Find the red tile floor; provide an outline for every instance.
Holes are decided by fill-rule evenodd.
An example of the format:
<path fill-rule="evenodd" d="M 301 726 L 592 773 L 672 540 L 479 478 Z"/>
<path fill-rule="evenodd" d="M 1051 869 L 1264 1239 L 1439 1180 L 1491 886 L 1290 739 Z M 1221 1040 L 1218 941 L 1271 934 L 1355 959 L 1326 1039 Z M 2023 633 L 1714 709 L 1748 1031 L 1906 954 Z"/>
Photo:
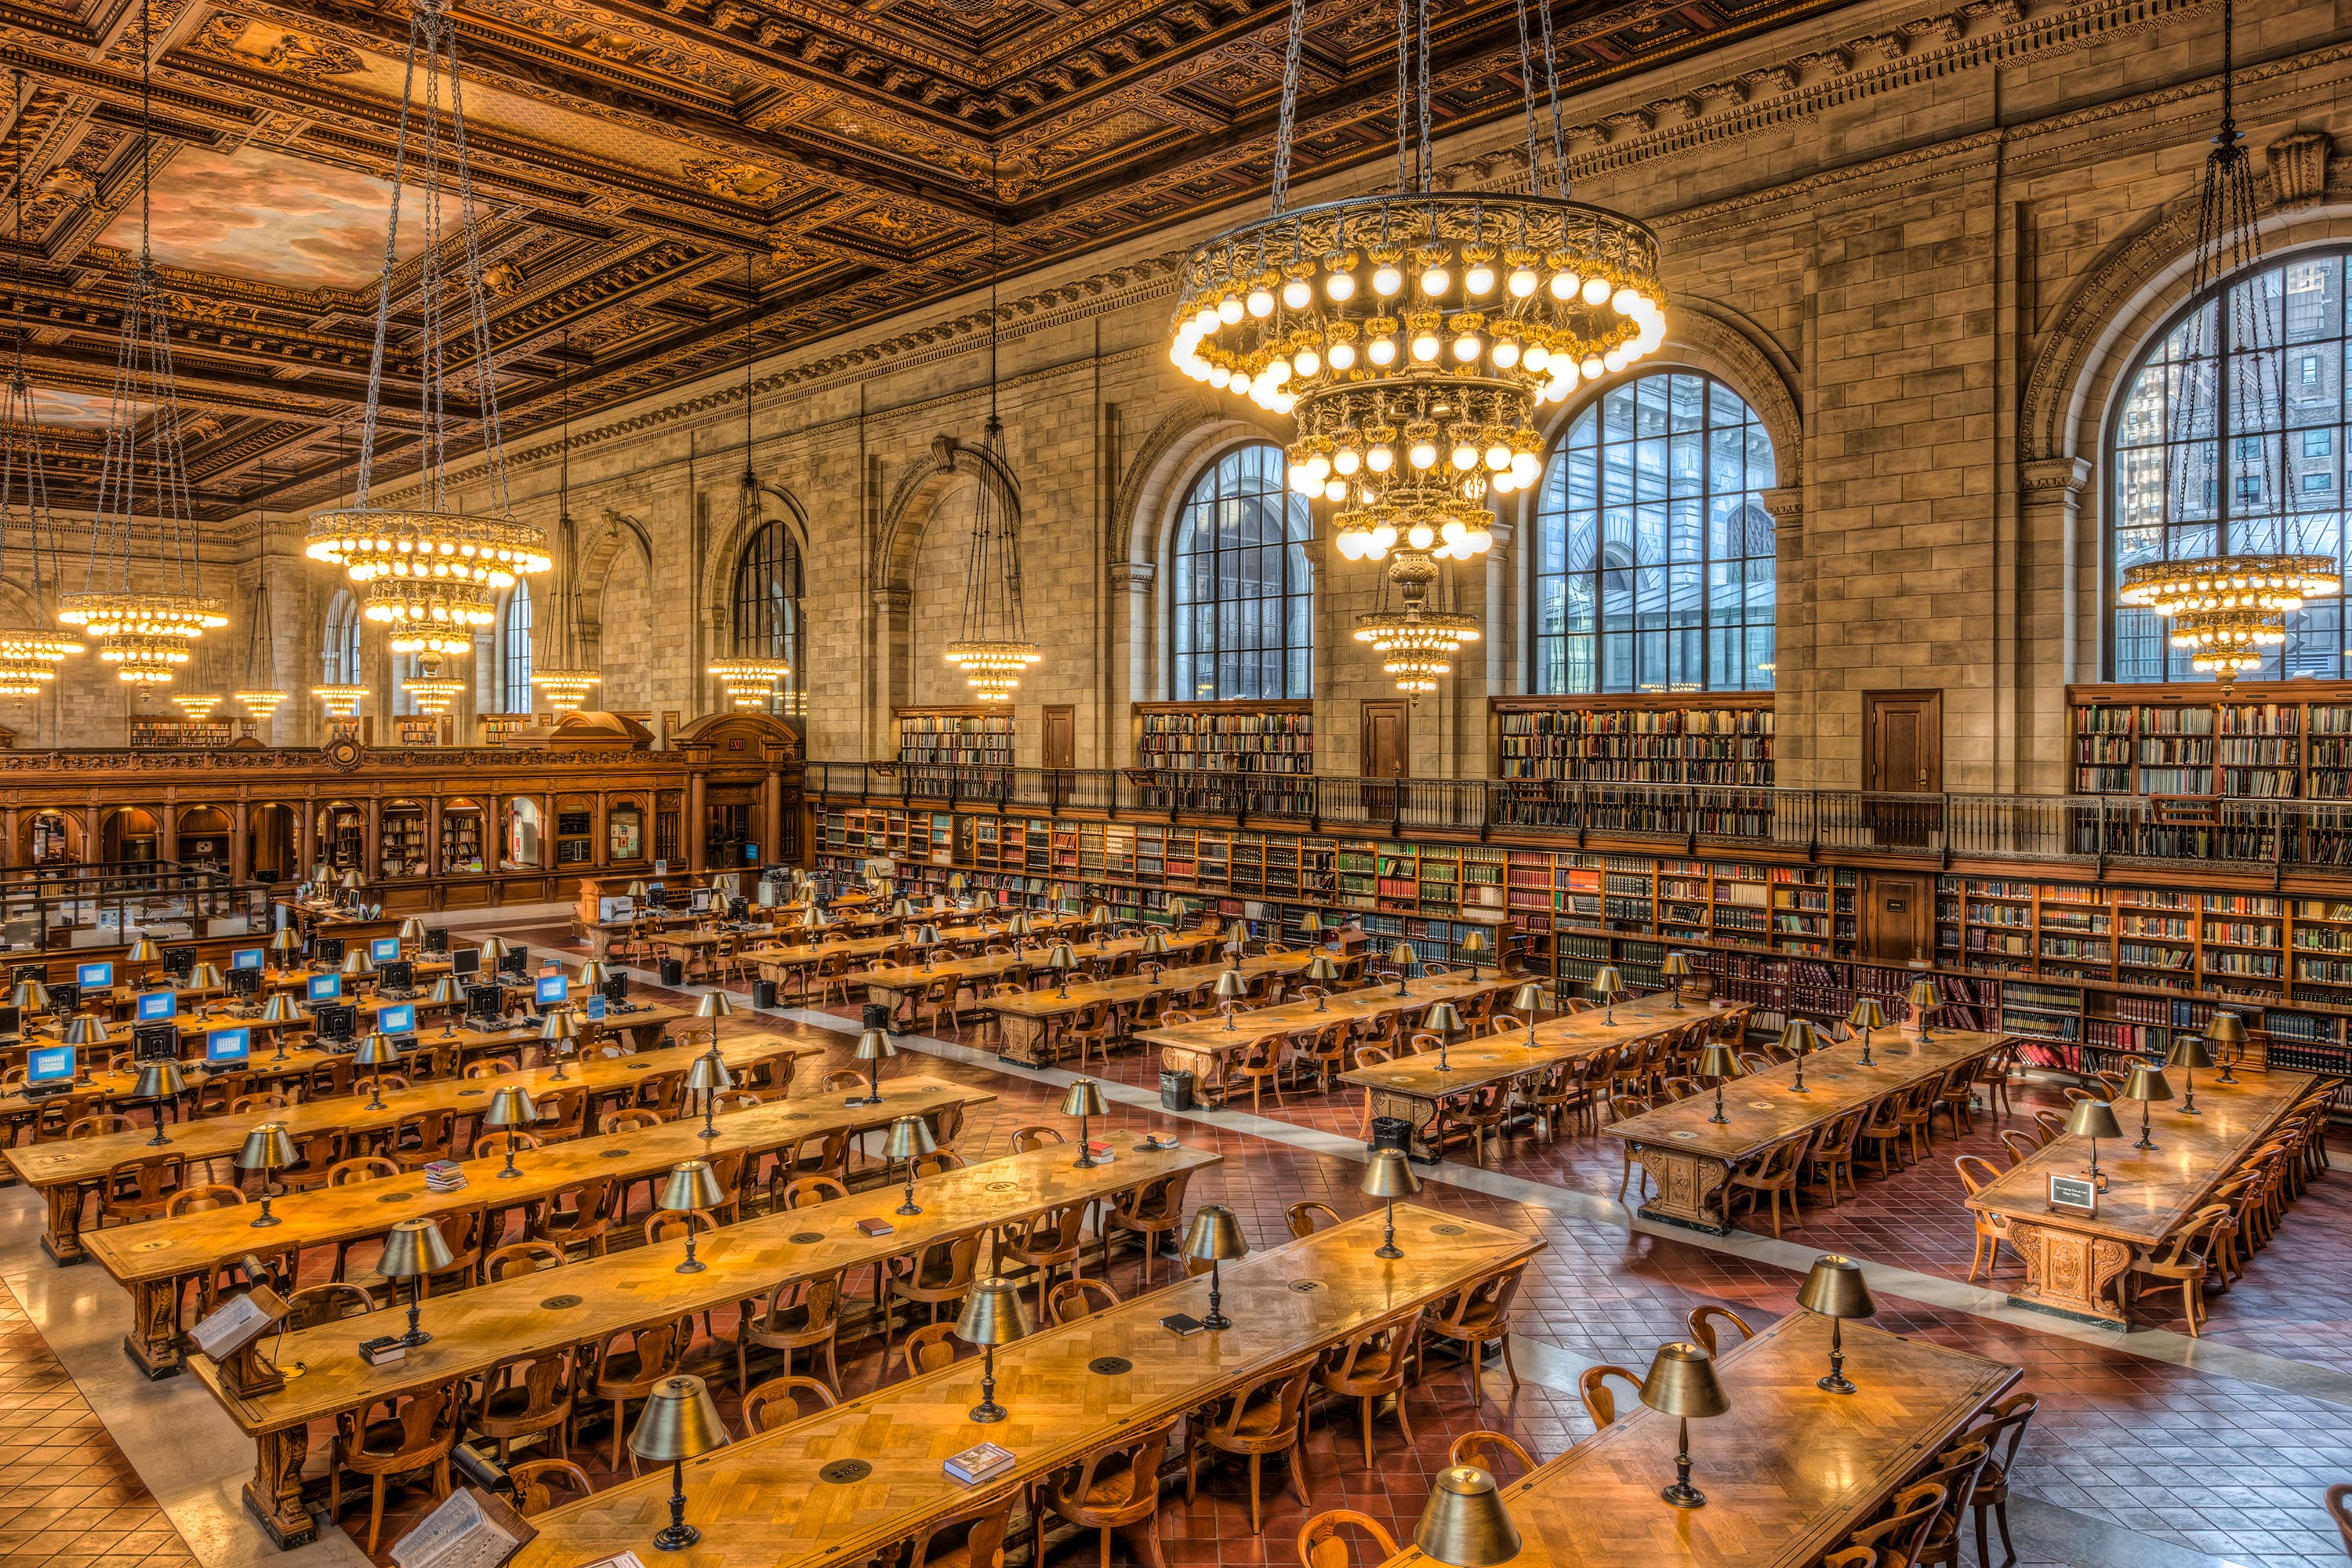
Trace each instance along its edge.
<path fill-rule="evenodd" d="M 1882 1296 L 1881 1324 L 2017 1363 L 2043 1403 L 2016 1478 L 2019 1492 L 2158 1541 L 2264 1568 L 2342 1563 L 2346 1553 L 2318 1501 L 2327 1484 L 2352 1477 L 2352 1397 L 2322 1398 L 2143 1354 L 2127 1344 Z M 1654 1236 L 1431 1179 L 1425 1200 L 1541 1237 L 1547 1243 L 1518 1298 L 1517 1330 L 1550 1370 L 1511 1392 L 1497 1367 L 1484 1378 L 1487 1398 L 1475 1406 L 1455 1368 L 1410 1394 L 1411 1444 L 1382 1416 L 1375 1468 L 1364 1468 L 1351 1418 L 1318 1423 L 1307 1462 L 1311 1507 L 1302 1507 L 1270 1463 L 1265 1530 L 1249 1532 L 1244 1474 L 1231 1467 L 1206 1476 L 1195 1503 L 1171 1494 L 1160 1521 L 1171 1564 L 1289 1563 L 1299 1523 L 1325 1507 L 1355 1507 L 1406 1535 L 1452 1438 L 1477 1426 L 1494 1426 L 1548 1458 L 1592 1430 L 1572 1390 L 1574 1373 L 1591 1361 L 1642 1366 L 1660 1342 L 1684 1337 L 1685 1313 L 1702 1301 L 1731 1305 L 1759 1324 L 1791 1309 L 1799 1274 L 1693 1240 Z M 2352 1363 L 2342 1329 L 2344 1266 L 2352 1245 L 2352 1150 L 2342 1170 L 2314 1185 L 2241 1285 L 2214 1300 L 2208 1340 L 2294 1363 L 2337 1373 Z M 1971 1241 L 1948 1157 L 1964 1150 L 2000 1158 L 1990 1122 L 1939 1142 L 1933 1157 L 1830 1208 L 1809 1205 L 1790 1240 L 1956 1280 L 1966 1274 Z M 1195 1180 L 1191 1198 L 1233 1205 L 1254 1247 L 1286 1240 L 1284 1210 L 1308 1197 L 1351 1215 L 1372 1206 L 1357 1190 L 1362 1164 L 1215 1125 L 1114 1103 L 1111 1133 L 1152 1127 L 1219 1150 L 1225 1163 Z M 961 1149 L 976 1160 L 1008 1152 L 1014 1128 L 1057 1121 L 1058 1087 L 911 1050 L 890 1067 L 989 1084 L 1002 1098 L 971 1116 Z M 1612 1197 L 1621 1173 L 1614 1145 L 1603 1138 L 1567 1136 L 1549 1144 L 1518 1135 L 1489 1162 L 1512 1177 Z M 1265 1115 L 1297 1127 L 1354 1135 L 1360 1107 L 1307 1092 L 1265 1102 Z M 802 1068 L 803 1083 L 846 1061 L 854 1036 L 766 1017 L 735 1023 L 825 1041 L 832 1054 Z M 879 1350 L 870 1342 L 843 1352 L 844 1386 L 853 1396 L 885 1379 Z M 399 1490 L 386 1516 L 387 1542 L 432 1504 L 426 1490 Z M 731 1350 L 708 1368 L 731 1425 L 734 1420 Z M 1142 1086 L 1153 1068 L 1133 1051 L 1115 1059 L 1106 1077 Z M 603 1483 L 604 1428 L 593 1425 L 576 1453 Z M 539 950 L 578 950 L 562 928 L 515 931 Z M 1050 1554 L 1075 1568 L 1092 1560 L 1092 1542 L 1069 1541 Z M 1137 1259 L 1115 1262 L 1110 1281 L 1125 1294 L 1140 1283 Z M 364 1491 L 341 1521 L 354 1534 L 365 1530 Z M 2020 1112 L 2056 1095 L 2030 1088 L 2019 1094 Z M 723 1346 L 732 1326 L 724 1311 L 713 1326 Z M 2070 1560 L 2040 1556 L 2021 1539 L 2026 1563 Z"/>

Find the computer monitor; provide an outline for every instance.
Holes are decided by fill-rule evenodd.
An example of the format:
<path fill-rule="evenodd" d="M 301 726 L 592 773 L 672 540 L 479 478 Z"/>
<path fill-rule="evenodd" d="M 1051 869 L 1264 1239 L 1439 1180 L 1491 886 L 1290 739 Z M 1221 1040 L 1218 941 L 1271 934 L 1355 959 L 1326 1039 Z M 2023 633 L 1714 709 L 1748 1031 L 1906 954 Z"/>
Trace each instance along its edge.
<path fill-rule="evenodd" d="M 452 976 L 461 980 L 471 977 L 479 972 L 482 955 L 478 948 L 469 947 L 453 951 L 449 954 Z"/>
<path fill-rule="evenodd" d="M 427 954 L 440 956 L 449 953 L 449 931 L 445 928 L 428 928 L 425 933 L 421 950 Z"/>
<path fill-rule="evenodd" d="M 378 1011 L 376 1028 L 387 1036 L 403 1036 L 415 1034 L 416 1026 L 414 1004 L 402 1003 L 382 1006 Z"/>
<path fill-rule="evenodd" d="M 313 1015 L 317 1037 L 326 1041 L 348 1041 L 354 1037 L 357 1007 L 348 1003 L 334 1003 L 314 1008 Z"/>
<path fill-rule="evenodd" d="M 261 972 L 265 966 L 266 950 L 259 948 L 232 950 L 230 956 L 230 973 L 244 972 Z"/>
<path fill-rule="evenodd" d="M 401 959 L 379 966 L 377 979 L 379 990 L 404 991 L 413 989 L 415 984 L 415 966 L 413 961 Z"/>
<path fill-rule="evenodd" d="M 703 888 L 691 889 L 689 896 L 689 909 L 691 913 L 699 914 L 709 912 L 715 898 L 711 889 Z"/>
<path fill-rule="evenodd" d="M 245 1026 L 211 1031 L 206 1035 L 205 1062 L 207 1068 L 216 1069 L 245 1065 L 250 1058 L 250 1031 Z"/>
<path fill-rule="evenodd" d="M 133 1059 L 139 1062 L 176 1059 L 179 1052 L 178 1029 L 175 1024 L 160 1023 L 136 1026 L 133 1031 Z"/>
<path fill-rule="evenodd" d="M 174 993 L 165 991 L 140 994 L 136 1000 L 136 1021 L 142 1023 L 154 1022 L 171 1019 L 176 1016 L 177 997 Z"/>
<path fill-rule="evenodd" d="M 495 1017 L 503 1015 L 503 994 L 500 986 L 493 985 L 468 985 L 466 989 L 466 1012 L 468 1016 Z"/>
<path fill-rule="evenodd" d="M 196 960 L 196 949 L 189 943 L 163 948 L 162 955 L 163 966 L 166 973 L 176 981 L 184 982 L 192 975 Z"/>
<path fill-rule="evenodd" d="M 225 976 L 229 995 L 238 998 L 250 998 L 258 994 L 263 973 L 257 968 L 238 968 L 230 970 Z"/>
<path fill-rule="evenodd" d="M 527 976 L 530 972 L 529 949 L 519 945 L 510 949 L 501 962 L 499 967 L 500 972 L 520 978 Z"/>
<path fill-rule="evenodd" d="M 607 980 L 602 987 L 603 994 L 609 1003 L 617 1004 L 626 1002 L 630 978 L 625 974 L 615 974 Z"/>
<path fill-rule="evenodd" d="M 371 939 L 369 945 L 369 954 L 372 961 L 378 964 L 398 961 L 401 957 L 400 942 L 397 936 L 386 936 Z"/>
<path fill-rule="evenodd" d="M 569 979 L 559 974 L 538 977 L 534 986 L 534 1001 L 539 1006 L 543 1007 L 562 1004 L 569 999 Z"/>
<path fill-rule="evenodd" d="M 110 961 L 77 964 L 76 984 L 84 988 L 100 990 L 110 988 L 113 984 L 113 965 Z"/>
<path fill-rule="evenodd" d="M 0 1005 L 0 1038 L 18 1037 L 22 1029 L 22 1010 L 15 1005 Z"/>
<path fill-rule="evenodd" d="M 68 1046 L 37 1047 L 27 1054 L 26 1086 L 36 1088 L 72 1081 L 76 1075 L 76 1048 Z"/>
<path fill-rule="evenodd" d="M 332 973 L 310 976 L 307 981 L 306 999 L 313 1005 L 336 1002 L 341 995 L 341 975 Z"/>
<path fill-rule="evenodd" d="M 79 982 L 66 982 L 50 984 L 47 988 L 51 1000 L 51 1013 L 60 1019 L 69 1017 L 79 1010 L 82 989 Z"/>
<path fill-rule="evenodd" d="M 346 942 L 342 937 L 319 936 L 311 943 L 311 957 L 313 962 L 329 965 L 341 965 L 346 955 Z"/>

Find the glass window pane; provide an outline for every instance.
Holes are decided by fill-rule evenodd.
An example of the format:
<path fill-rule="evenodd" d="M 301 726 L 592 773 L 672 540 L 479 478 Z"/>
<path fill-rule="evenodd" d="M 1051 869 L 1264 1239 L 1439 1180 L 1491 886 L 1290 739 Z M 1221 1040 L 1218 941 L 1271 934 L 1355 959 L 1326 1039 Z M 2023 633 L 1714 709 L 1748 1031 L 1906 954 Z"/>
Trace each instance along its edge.
<path fill-rule="evenodd" d="M 1261 441 L 1227 454 L 1202 474 L 1183 501 L 1175 527 L 1169 579 L 1171 695 L 1181 700 L 1278 700 L 1311 698 L 1313 603 L 1312 562 L 1313 517 L 1307 500 L 1287 488 L 1286 465 L 1279 447 Z"/>

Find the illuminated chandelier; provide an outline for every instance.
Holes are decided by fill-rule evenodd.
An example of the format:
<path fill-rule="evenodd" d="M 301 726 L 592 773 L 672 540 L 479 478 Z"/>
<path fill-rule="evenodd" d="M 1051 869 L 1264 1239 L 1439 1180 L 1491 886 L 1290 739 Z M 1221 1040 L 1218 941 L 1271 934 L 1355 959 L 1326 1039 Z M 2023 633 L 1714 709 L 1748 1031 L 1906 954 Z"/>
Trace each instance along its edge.
<path fill-rule="evenodd" d="M 221 603 L 202 594 L 199 542 L 188 480 L 165 313 L 152 267 L 150 197 L 152 181 L 151 16 L 143 0 L 140 15 L 141 89 L 141 254 L 126 291 L 107 433 L 82 592 L 61 595 L 58 619 L 97 641 L 100 659 L 115 666 L 119 680 L 134 684 L 168 684 L 204 633 L 227 625 Z M 131 538 L 142 507 L 140 468 L 142 444 L 147 472 L 143 509 L 156 520 L 155 558 L 132 570 Z"/>
<path fill-rule="evenodd" d="M 1409 550 L 1396 552 L 1383 573 L 1379 608 L 1359 616 L 1353 639 L 1369 645 L 1382 657 L 1382 671 L 1394 679 L 1396 689 L 1415 695 L 1436 691 L 1438 678 L 1452 673 L 1454 656 L 1482 635 L 1475 617 L 1434 608 L 1430 599 L 1438 585 L 1439 567 L 1431 554 Z"/>
<path fill-rule="evenodd" d="M 1465 561 L 1491 548 L 1489 497 L 1528 488 L 1540 477 L 1543 444 L 1536 410 L 1656 349 L 1665 330 L 1657 241 L 1648 227 L 1618 214 L 1570 199 L 1549 7 L 1538 5 L 1557 195 L 1546 195 L 1526 5 L 1517 9 L 1529 195 L 1431 190 L 1428 5 L 1422 0 L 1415 28 L 1399 5 L 1396 192 L 1287 209 L 1305 0 L 1292 0 L 1269 217 L 1216 236 L 1187 258 L 1170 357 L 1186 374 L 1295 419 L 1297 438 L 1286 448 L 1293 488 L 1338 504 L 1336 546 L 1347 560 L 1382 560 L 1392 548 Z"/>
<path fill-rule="evenodd" d="M 402 681 L 402 689 L 409 695 L 419 713 L 434 716 L 443 715 L 466 690 L 466 682 L 443 675 L 436 656 L 427 654 L 418 657 L 417 674 Z"/>
<path fill-rule="evenodd" d="M 563 562 L 549 642 L 552 661 L 545 668 L 534 663 L 529 680 L 555 712 L 581 710 L 593 688 L 602 682 L 597 669 L 569 662 L 586 640 L 581 632 L 576 527 L 568 507 L 569 443 L 569 412 L 568 391 L 570 361 L 567 329 L 562 335 L 561 479 L 559 488 L 559 523 Z"/>
<path fill-rule="evenodd" d="M 173 705 L 179 707 L 191 721 L 210 719 L 219 707 L 223 700 L 218 693 L 179 692 L 173 695 L 169 700 Z"/>
<path fill-rule="evenodd" d="M 360 703 L 368 694 L 368 687 L 353 684 L 331 683 L 314 686 L 311 689 L 313 695 L 321 700 L 326 715 L 331 718 L 348 718 L 356 716 Z"/>
<path fill-rule="evenodd" d="M 1000 340 L 996 229 L 992 216 L 990 241 L 990 407 L 976 466 L 973 516 L 961 636 L 942 651 L 946 661 L 961 669 L 978 700 L 1010 703 L 1026 670 L 1043 658 L 1039 646 L 1026 637 L 1021 567 L 1017 545 L 1018 519 L 1009 500 L 996 495 L 993 480 L 1011 481 L 1006 437 L 998 408 Z M 996 193 L 992 176 L 991 204 L 993 214 Z"/>
<path fill-rule="evenodd" d="M 14 137 L 13 196 L 16 240 L 12 300 L 13 353 L 5 390 L 0 390 L 0 574 L 5 574 L 5 555 L 9 540 L 21 537 L 29 559 L 33 626 L 0 628 L 0 696 L 30 697 L 41 695 L 54 679 L 58 662 L 85 650 L 79 640 L 47 628 L 47 605 L 57 573 L 55 521 L 49 509 L 38 427 L 24 356 L 28 338 L 23 321 L 24 189 L 23 151 L 26 136 Z M 27 90 L 19 72 L 16 123 L 23 124 Z"/>
<path fill-rule="evenodd" d="M 312 559 L 343 567 L 350 581 L 362 587 L 364 617 L 388 626 L 392 651 L 460 656 L 470 651 L 476 631 L 495 622 L 499 599 L 520 575 L 541 574 L 552 565 L 544 530 L 514 520 L 508 488 L 456 49 L 457 30 L 446 0 L 419 0 L 411 12 L 404 89 L 391 176 L 393 191 L 353 505 L 312 516 L 305 552 Z M 404 353 L 416 363 L 419 388 L 417 505 L 386 508 L 370 503 L 393 301 L 402 193 L 411 184 L 420 194 L 423 242 L 411 306 L 422 319 L 419 334 Z M 450 363 L 469 357 L 473 367 L 470 392 L 478 408 L 488 510 L 483 514 L 454 510 L 448 468 Z M 441 274 L 445 187 L 456 193 L 456 236 L 464 261 L 456 287 Z M 446 72 L 448 144 L 445 156 L 441 87 Z M 462 300 L 463 324 L 444 320 L 452 300 Z"/>
<path fill-rule="evenodd" d="M 2170 647 L 2189 653 L 2192 668 L 2218 676 L 2225 691 L 2240 674 L 2261 667 L 2268 650 L 2286 642 L 2286 620 L 2310 598 L 2336 596 L 2343 589 L 2338 562 L 2331 555 L 2288 551 L 2141 563 L 2122 573 L 2119 600 L 2164 617 Z M 2232 277 L 2258 275 L 2263 257 L 2251 158 L 2233 120 L 2233 6 L 2225 0 L 2222 11 L 2222 115 L 2201 179 L 2199 235 L 2190 298 L 2199 300 Z M 2189 449 L 2199 432 L 2220 428 L 2218 402 L 2224 395 L 2218 343 L 2207 340 L 2206 312 L 2200 309 L 2184 330 L 2185 394 L 2171 408 L 2167 447 L 2166 522 L 2183 518 L 2189 486 L 2196 482 L 2202 506 L 2202 471 L 2172 473 L 2174 453 Z M 2231 379 L 2251 372 L 2257 405 L 2284 408 L 2283 368 L 2268 310 L 2250 299 L 2246 287 L 2226 287 L 2211 310 L 2217 337 L 2221 310 L 2233 310 L 2233 334 L 2246 369 L 2229 368 Z M 2285 469 L 2283 433 L 2242 439 L 2231 446 L 2263 444 L 2254 467 L 2257 490 L 2243 509 L 2256 517 L 2284 510 L 2272 489 L 2273 458 Z M 2200 390 L 2213 401 L 2200 408 Z M 2219 542 L 2230 544 L 2225 526 Z"/>
<path fill-rule="evenodd" d="M 268 684 L 271 662 L 270 639 L 273 625 L 267 572 L 268 520 L 267 510 L 268 465 L 265 458 L 257 467 L 262 490 L 257 503 L 257 548 L 262 559 L 257 561 L 243 684 L 230 695 L 257 722 L 267 725 L 289 694 Z"/>
<path fill-rule="evenodd" d="M 739 710 L 765 710 L 772 708 L 778 686 L 793 673 L 788 660 L 739 650 L 729 658 L 712 660 L 706 668 L 709 675 L 718 679 L 733 707 Z M 744 465 L 740 477 L 739 504 L 739 538 L 750 539 L 759 524 L 761 510 L 754 458 L 753 429 L 754 356 L 747 335 L 743 370 Z M 745 298 L 755 311 L 760 298 L 750 254 L 745 257 Z"/>

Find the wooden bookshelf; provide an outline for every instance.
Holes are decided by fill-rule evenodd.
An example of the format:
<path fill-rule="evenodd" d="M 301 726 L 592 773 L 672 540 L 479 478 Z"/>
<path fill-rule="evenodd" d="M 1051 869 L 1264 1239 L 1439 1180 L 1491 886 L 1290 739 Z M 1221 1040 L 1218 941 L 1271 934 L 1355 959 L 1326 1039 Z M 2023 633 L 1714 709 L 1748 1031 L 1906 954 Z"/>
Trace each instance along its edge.
<path fill-rule="evenodd" d="M 426 845 L 426 810 L 420 801 L 392 801 L 384 803 L 378 815 L 378 865 L 375 875 L 386 879 L 419 878 L 433 875 L 433 867 Z"/>
<path fill-rule="evenodd" d="M 2216 800 L 2352 799 L 2352 683 L 2298 681 L 2239 683 L 2223 700 L 2215 683 L 2115 684 L 2070 687 L 2074 794 L 2201 798 Z"/>
<path fill-rule="evenodd" d="M 228 747 L 240 738 L 254 735 L 257 727 L 253 720 L 234 718 L 198 720 L 154 715 L 131 717 L 128 721 L 128 745 L 134 750 L 166 749 L 216 749 Z"/>
<path fill-rule="evenodd" d="M 1513 780 L 1761 788 L 1773 784 L 1774 696 L 1769 693 L 1705 693 L 1490 698 L 1489 710 L 1496 777 Z"/>
<path fill-rule="evenodd" d="M 1299 775 L 1314 773 L 1314 731 L 1312 701 L 1238 701 L 1133 703 L 1136 765 L 1174 772 L 1205 771 Z"/>
<path fill-rule="evenodd" d="M 445 803 L 441 811 L 438 848 L 440 873 L 445 876 L 479 874 L 483 869 L 483 809 L 478 805 L 463 799 Z"/>
<path fill-rule="evenodd" d="M 912 769 L 1004 768 L 1013 766 L 1014 717 L 999 707 L 968 706 L 897 709 L 894 713 L 898 732 L 898 751 L 900 765 Z"/>

